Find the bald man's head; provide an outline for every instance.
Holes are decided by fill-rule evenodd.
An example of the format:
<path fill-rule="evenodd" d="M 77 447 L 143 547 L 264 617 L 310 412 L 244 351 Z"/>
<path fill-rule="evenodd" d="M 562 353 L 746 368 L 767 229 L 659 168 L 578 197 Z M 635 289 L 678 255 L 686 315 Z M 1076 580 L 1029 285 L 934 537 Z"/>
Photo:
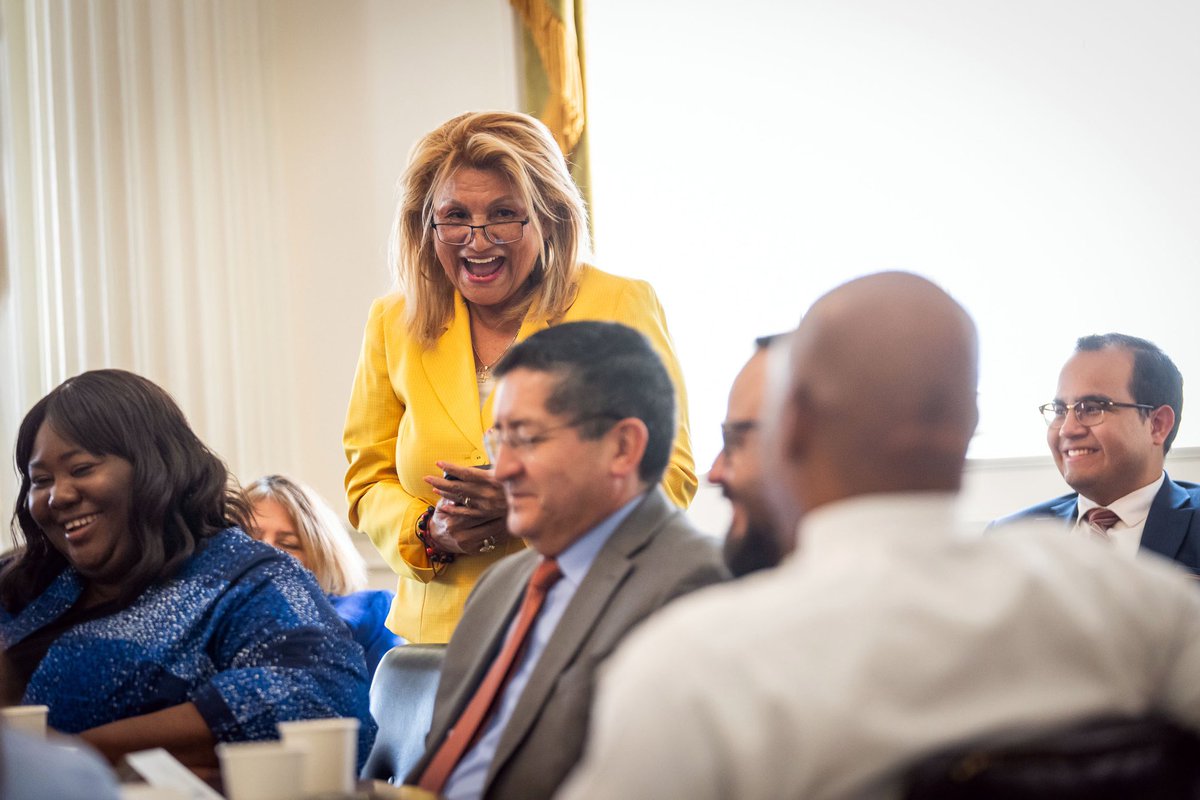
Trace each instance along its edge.
<path fill-rule="evenodd" d="M 966 449 L 976 425 L 977 343 L 975 328 L 966 311 L 934 284 L 913 274 L 893 272 L 871 275 L 842 285 L 816 301 L 793 335 L 786 363 L 776 364 L 767 401 L 772 428 L 764 438 L 766 462 L 775 475 L 783 478 L 792 508 L 781 513 L 781 522 L 794 524 L 797 514 L 834 500 L 868 493 L 959 489 Z"/>

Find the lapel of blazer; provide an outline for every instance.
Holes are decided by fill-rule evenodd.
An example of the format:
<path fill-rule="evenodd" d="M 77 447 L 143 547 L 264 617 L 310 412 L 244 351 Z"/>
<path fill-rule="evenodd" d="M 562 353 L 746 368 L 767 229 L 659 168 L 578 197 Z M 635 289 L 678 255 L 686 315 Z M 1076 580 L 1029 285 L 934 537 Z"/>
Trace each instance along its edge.
<path fill-rule="evenodd" d="M 1073 495 L 1064 499 L 1060 502 L 1050 506 L 1050 512 L 1055 516 L 1059 518 L 1068 526 L 1073 526 L 1076 519 L 1078 504 L 1078 495 Z"/>
<path fill-rule="evenodd" d="M 1186 491 L 1166 476 L 1163 484 L 1153 501 L 1144 525 L 1139 549 L 1151 551 L 1173 559 L 1177 556 L 1183 543 L 1191 518 L 1190 497 Z"/>
<path fill-rule="evenodd" d="M 612 535 L 599 552 L 564 613 L 541 656 L 501 737 L 485 783 L 485 795 L 498 770 L 512 755 L 540 713 L 557 679 L 573 661 L 607 608 L 610 601 L 632 568 L 632 558 L 670 517 L 674 508 L 657 487 L 649 492 Z"/>
<path fill-rule="evenodd" d="M 482 441 L 483 427 L 474 367 L 469 318 L 466 306 L 460 294 L 456 292 L 454 314 L 448 329 L 433 346 L 423 349 L 421 358 L 428 382 L 450 418 L 468 440 L 477 445 Z"/>
<path fill-rule="evenodd" d="M 494 392 L 488 396 L 481 409 L 478 398 L 478 387 L 475 376 L 469 314 L 461 294 L 456 291 L 454 315 L 449 328 L 433 347 L 424 349 L 422 353 L 422 363 L 428 381 L 450 418 L 469 441 L 476 444 L 482 441 L 484 428 L 491 426 Z M 538 331 L 548 327 L 548 322 L 533 320 L 528 317 L 522 323 L 514 343 L 519 343 Z"/>

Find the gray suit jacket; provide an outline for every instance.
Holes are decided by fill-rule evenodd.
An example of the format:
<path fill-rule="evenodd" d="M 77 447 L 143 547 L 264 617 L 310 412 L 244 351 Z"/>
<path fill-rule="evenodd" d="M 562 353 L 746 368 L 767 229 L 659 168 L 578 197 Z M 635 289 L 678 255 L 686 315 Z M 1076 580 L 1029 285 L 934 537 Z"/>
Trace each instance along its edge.
<path fill-rule="evenodd" d="M 642 500 L 603 546 L 571 601 L 540 658 L 500 740 L 484 789 L 484 797 L 526 800 L 551 797 L 581 757 L 588 725 L 596 670 L 633 627 L 675 597 L 729 577 L 714 543 L 700 535 L 657 487 Z M 508 626 L 520 604 L 526 584 L 541 556 L 529 549 L 504 559 L 485 571 L 473 590 L 447 650 L 425 754 L 409 775 L 408 782 L 415 783 L 481 681 L 502 644 Z"/>

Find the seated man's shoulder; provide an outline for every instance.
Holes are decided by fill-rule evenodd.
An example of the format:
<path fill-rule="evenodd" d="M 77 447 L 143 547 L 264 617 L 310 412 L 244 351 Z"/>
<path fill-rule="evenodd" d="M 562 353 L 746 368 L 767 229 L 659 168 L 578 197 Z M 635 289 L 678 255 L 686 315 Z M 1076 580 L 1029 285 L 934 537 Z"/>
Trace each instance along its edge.
<path fill-rule="evenodd" d="M 1054 518 L 1064 518 L 1067 509 L 1073 507 L 1078 498 L 1078 493 L 1069 493 L 1029 507 L 1009 515 L 996 519 L 988 527 L 997 527 L 1019 522 L 1037 519 Z"/>
<path fill-rule="evenodd" d="M 1194 504 L 1200 507 L 1200 485 L 1194 482 L 1184 481 L 1172 481 L 1181 489 L 1190 496 Z"/>
<path fill-rule="evenodd" d="M 681 512 L 669 520 L 648 540 L 643 557 L 655 562 L 655 568 L 662 571 L 661 575 L 696 576 L 704 583 L 714 583 L 727 580 L 730 576 L 721 554 L 717 541 L 699 531 Z"/>

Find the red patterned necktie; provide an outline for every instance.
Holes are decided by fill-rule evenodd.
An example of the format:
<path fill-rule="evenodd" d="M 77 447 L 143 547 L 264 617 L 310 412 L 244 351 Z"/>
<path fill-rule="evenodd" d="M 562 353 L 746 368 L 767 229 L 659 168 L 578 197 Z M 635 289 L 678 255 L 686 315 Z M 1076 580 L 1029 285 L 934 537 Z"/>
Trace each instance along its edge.
<path fill-rule="evenodd" d="M 530 580 L 512 632 L 466 707 L 422 774 L 419 783 L 420 788 L 439 795 L 460 760 L 470 747 L 492 710 L 524 648 L 534 621 L 550 588 L 563 576 L 554 559 L 543 559 L 536 568 Z"/>
<path fill-rule="evenodd" d="M 1109 541 L 1111 537 L 1109 531 L 1120 519 L 1116 513 L 1107 508 L 1099 507 L 1092 509 L 1085 514 L 1085 519 L 1088 523 L 1092 534 L 1105 541 Z"/>

